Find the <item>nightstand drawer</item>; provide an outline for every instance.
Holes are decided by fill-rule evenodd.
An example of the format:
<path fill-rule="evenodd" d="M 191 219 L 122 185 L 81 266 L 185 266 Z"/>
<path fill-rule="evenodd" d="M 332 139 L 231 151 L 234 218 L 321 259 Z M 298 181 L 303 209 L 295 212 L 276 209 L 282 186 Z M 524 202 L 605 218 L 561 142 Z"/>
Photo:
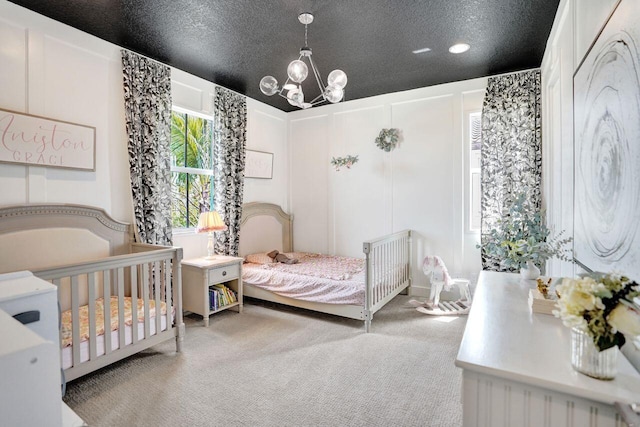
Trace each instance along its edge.
<path fill-rule="evenodd" d="M 215 284 L 235 279 L 239 277 L 239 265 L 237 262 L 236 264 L 217 268 L 209 270 L 209 285 Z"/>

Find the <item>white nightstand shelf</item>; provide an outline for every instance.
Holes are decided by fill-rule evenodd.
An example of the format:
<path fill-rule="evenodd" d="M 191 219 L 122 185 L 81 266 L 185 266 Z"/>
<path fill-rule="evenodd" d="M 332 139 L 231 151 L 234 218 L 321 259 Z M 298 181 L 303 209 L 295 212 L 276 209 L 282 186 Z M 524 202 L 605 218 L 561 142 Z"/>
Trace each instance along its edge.
<path fill-rule="evenodd" d="M 209 311 L 209 315 L 214 314 L 227 309 L 240 306 L 240 303 L 238 302 L 234 302 L 236 303 L 229 304 L 221 307 L 216 310 L 211 310 Z"/>
<path fill-rule="evenodd" d="M 212 260 L 201 258 L 182 260 L 183 304 L 184 310 L 203 316 L 204 326 L 209 326 L 209 316 L 227 309 L 233 309 L 241 314 L 243 307 L 242 266 L 243 258 L 218 255 Z M 225 285 L 237 294 L 237 302 L 222 306 L 215 310 L 210 308 L 209 288 L 219 284 Z"/>

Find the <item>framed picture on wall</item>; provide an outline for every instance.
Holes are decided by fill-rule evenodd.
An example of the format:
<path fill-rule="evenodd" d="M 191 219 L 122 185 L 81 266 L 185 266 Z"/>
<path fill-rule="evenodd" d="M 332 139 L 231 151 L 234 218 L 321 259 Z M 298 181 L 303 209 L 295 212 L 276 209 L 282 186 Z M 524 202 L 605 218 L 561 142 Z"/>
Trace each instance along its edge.
<path fill-rule="evenodd" d="M 574 255 L 577 262 L 584 268 L 591 271 L 618 272 L 640 281 L 640 55 L 640 3 L 636 0 L 620 0 L 574 74 Z"/>
<path fill-rule="evenodd" d="M 273 153 L 251 150 L 246 150 L 245 173 L 245 178 L 272 179 L 273 175 Z"/>

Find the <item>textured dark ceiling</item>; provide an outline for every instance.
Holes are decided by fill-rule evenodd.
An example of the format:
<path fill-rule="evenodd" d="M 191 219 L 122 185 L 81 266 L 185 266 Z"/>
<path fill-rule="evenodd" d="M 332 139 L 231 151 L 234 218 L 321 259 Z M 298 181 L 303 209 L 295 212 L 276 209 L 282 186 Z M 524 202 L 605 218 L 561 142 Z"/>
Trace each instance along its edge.
<path fill-rule="evenodd" d="M 267 97 L 259 91 L 259 80 L 266 75 L 272 75 L 282 84 L 286 78 L 286 67 L 304 44 L 304 26 L 297 21 L 298 14 L 307 11 L 314 14 L 315 20 L 309 27 L 309 45 L 324 80 L 332 69 L 340 68 L 348 74 L 345 96 L 347 100 L 537 67 L 540 65 L 559 0 L 434 0 L 428 1 L 390 0 L 137 0 L 19 0 L 12 2 L 108 41 L 168 64 L 286 111 L 296 110 L 279 96 Z M 448 47 L 459 42 L 471 44 L 471 51 L 458 55 L 449 54 Z M 318 95 L 310 75 L 302 86 L 307 98 Z M 432 52 L 415 55 L 412 50 L 430 47 Z"/>

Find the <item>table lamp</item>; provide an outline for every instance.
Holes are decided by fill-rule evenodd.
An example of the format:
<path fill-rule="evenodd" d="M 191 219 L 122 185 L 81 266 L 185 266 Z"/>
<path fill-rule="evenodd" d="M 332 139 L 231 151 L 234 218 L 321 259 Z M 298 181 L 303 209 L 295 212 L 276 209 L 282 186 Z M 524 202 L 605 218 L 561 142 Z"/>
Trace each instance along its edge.
<path fill-rule="evenodd" d="M 222 231 L 227 229 L 227 227 L 222 220 L 219 214 L 215 211 L 209 211 L 200 213 L 196 233 L 208 233 L 207 255 L 206 259 L 211 260 L 215 259 L 214 252 L 214 248 L 213 233 L 217 231 Z"/>

